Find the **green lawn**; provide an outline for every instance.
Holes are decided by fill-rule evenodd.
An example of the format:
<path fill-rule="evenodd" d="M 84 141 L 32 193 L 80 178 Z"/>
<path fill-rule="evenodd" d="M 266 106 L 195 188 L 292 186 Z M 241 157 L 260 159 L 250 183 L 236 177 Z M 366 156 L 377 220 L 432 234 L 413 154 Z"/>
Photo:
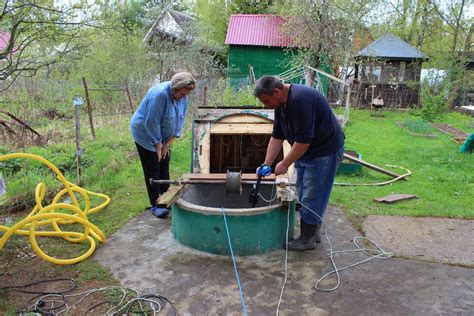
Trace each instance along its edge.
<path fill-rule="evenodd" d="M 412 171 L 412 175 L 405 181 L 398 181 L 385 186 L 375 187 L 364 187 L 360 186 L 348 187 L 335 186 L 331 198 L 331 203 L 341 206 L 350 215 L 357 216 L 374 215 L 428 216 L 462 218 L 474 218 L 474 155 L 463 154 L 459 153 L 459 145 L 452 141 L 449 136 L 436 131 L 438 138 L 426 138 L 412 136 L 397 126 L 394 122 L 407 120 L 411 117 L 407 113 L 384 112 L 385 117 L 371 117 L 369 111 L 353 110 L 350 114 L 350 123 L 345 127 L 346 141 L 346 148 L 355 150 L 362 155 L 362 159 L 395 172 L 404 173 L 401 169 L 385 167 L 386 164 L 401 166 Z M 447 123 L 468 133 L 474 132 L 472 126 L 474 120 L 467 116 L 456 113 L 451 113 L 443 116 L 439 123 Z M 337 177 L 336 182 L 351 182 L 355 183 L 384 181 L 391 178 L 364 168 L 364 173 L 362 177 Z M 381 204 L 373 202 L 373 198 L 385 196 L 394 193 L 417 194 L 417 199 L 391 204 Z"/>

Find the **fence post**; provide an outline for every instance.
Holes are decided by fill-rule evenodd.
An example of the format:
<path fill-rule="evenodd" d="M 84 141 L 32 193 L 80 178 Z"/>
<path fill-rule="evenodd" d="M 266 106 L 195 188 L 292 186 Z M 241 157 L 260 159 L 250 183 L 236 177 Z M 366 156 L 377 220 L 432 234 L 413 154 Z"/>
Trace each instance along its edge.
<path fill-rule="evenodd" d="M 76 95 L 73 99 L 73 103 L 75 107 L 75 115 L 76 147 L 76 160 L 77 178 L 77 182 L 79 186 L 82 185 L 82 176 L 81 161 L 82 149 L 80 145 L 80 108 L 83 104 L 83 101 L 81 97 Z"/>
<path fill-rule="evenodd" d="M 135 112 L 131 97 L 129 89 L 128 82 L 125 82 L 124 84 L 124 88 L 126 92 L 128 99 L 130 108 L 133 114 L 134 110 Z"/>
<path fill-rule="evenodd" d="M 88 89 L 85 77 L 82 77 L 85 93 L 86 100 L 87 106 L 87 111 L 88 113 L 90 126 L 92 135 L 94 140 L 96 139 L 95 131 L 94 129 L 92 115 L 91 105 L 89 96 Z"/>
<path fill-rule="evenodd" d="M 209 87 L 205 86 L 203 92 L 203 106 L 206 107 L 207 105 L 207 92 L 208 88 Z"/>

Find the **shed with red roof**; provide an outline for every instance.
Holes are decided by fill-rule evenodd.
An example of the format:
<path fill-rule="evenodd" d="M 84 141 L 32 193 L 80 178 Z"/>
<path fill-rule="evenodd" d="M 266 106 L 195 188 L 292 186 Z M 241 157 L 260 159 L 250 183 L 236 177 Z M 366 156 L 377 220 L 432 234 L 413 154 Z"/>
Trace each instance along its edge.
<path fill-rule="evenodd" d="M 264 14 L 238 14 L 231 16 L 228 27 L 226 39 L 225 43 L 230 46 L 228 54 L 228 64 L 229 70 L 228 75 L 229 83 L 234 87 L 248 83 L 250 76 L 249 64 L 253 67 L 255 77 L 258 78 L 263 75 L 274 75 L 279 74 L 289 69 L 289 59 L 292 46 L 293 48 L 291 37 L 284 33 L 283 26 L 285 20 L 281 17 L 276 15 Z"/>

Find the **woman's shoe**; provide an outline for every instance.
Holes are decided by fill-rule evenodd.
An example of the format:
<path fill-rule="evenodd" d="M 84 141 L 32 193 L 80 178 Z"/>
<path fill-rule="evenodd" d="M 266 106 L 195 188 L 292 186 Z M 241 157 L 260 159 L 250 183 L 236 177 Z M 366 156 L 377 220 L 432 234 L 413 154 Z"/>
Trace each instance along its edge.
<path fill-rule="evenodd" d="M 166 218 L 166 217 L 169 212 L 170 211 L 166 208 L 155 207 L 157 206 L 153 207 L 149 210 L 153 213 L 152 214 L 159 218 Z"/>

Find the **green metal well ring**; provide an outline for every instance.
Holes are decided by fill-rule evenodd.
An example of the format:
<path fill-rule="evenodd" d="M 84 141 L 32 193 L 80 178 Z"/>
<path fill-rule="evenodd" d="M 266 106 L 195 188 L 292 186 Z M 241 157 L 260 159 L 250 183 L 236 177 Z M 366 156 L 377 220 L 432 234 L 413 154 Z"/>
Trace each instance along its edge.
<path fill-rule="evenodd" d="M 230 254 L 229 244 L 222 208 L 224 208 L 232 246 L 234 254 L 243 256 L 258 254 L 277 249 L 282 249 L 285 241 L 288 222 L 289 226 L 288 236 L 292 238 L 294 231 L 295 209 L 295 201 L 289 202 L 285 205 L 280 205 L 278 199 L 268 203 L 260 199 L 255 208 L 251 208 L 248 199 L 251 189 L 251 185 L 243 185 L 243 194 L 226 194 L 225 185 L 213 184 L 201 184 L 197 185 L 190 185 L 183 195 L 172 207 L 172 224 L 174 238 L 180 243 L 193 248 L 210 253 L 226 255 Z M 260 192 L 262 196 L 269 200 L 272 194 L 273 187 L 269 185 L 262 185 Z"/>

